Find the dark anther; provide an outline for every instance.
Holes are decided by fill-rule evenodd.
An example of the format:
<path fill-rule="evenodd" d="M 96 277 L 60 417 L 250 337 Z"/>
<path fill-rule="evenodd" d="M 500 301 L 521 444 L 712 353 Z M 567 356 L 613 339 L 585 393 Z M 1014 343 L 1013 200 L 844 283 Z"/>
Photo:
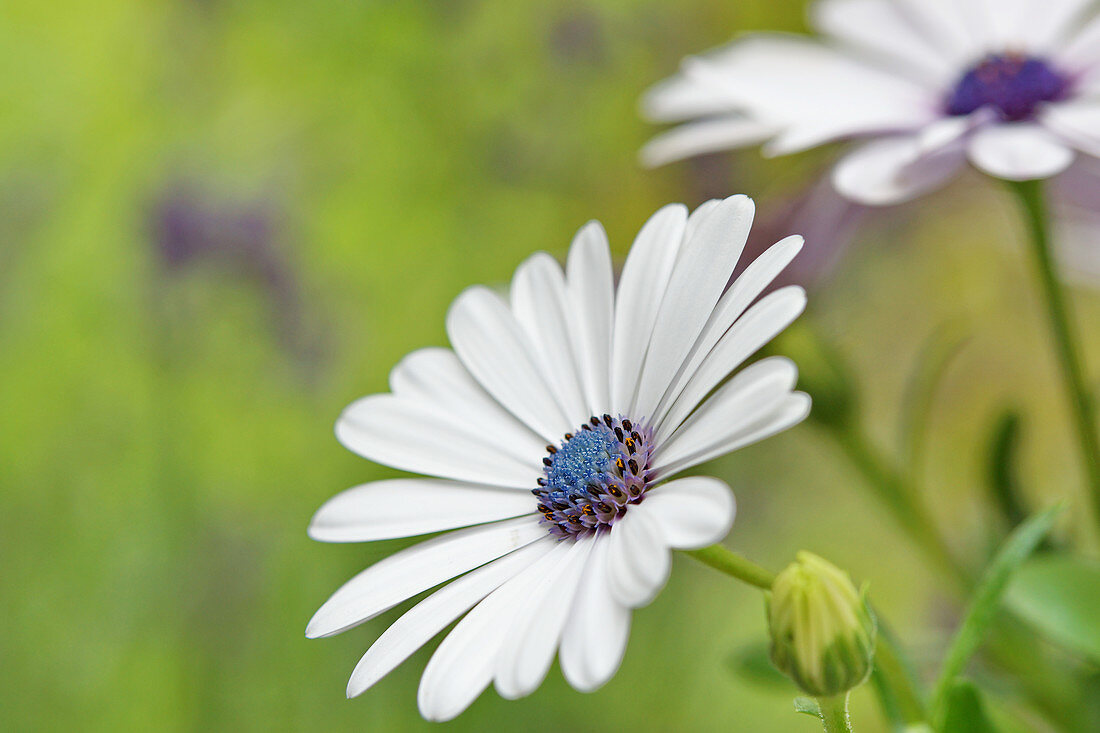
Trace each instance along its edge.
<path fill-rule="evenodd" d="M 625 440 L 625 444 L 629 452 L 632 456 L 636 451 L 636 443 L 632 438 L 628 438 Z"/>
<path fill-rule="evenodd" d="M 643 442 L 640 434 L 636 431 L 632 431 L 631 434 L 632 439 L 637 443 Z M 630 430 L 629 426 L 627 429 Z"/>
<path fill-rule="evenodd" d="M 547 479 L 544 477 L 539 477 L 537 480 L 538 485 L 543 487 L 547 486 Z"/>
<path fill-rule="evenodd" d="M 616 498 L 620 498 L 624 496 L 623 492 L 616 486 L 609 486 L 608 491 Z"/>
<path fill-rule="evenodd" d="M 625 419 L 621 422 L 626 431 L 632 431 L 633 427 L 631 421 Z"/>
<path fill-rule="evenodd" d="M 566 441 L 570 440 L 575 436 L 571 433 L 566 432 L 568 433 L 563 434 Z"/>
<path fill-rule="evenodd" d="M 636 497 L 640 495 L 640 489 L 637 484 L 632 484 L 629 486 L 629 490 L 632 496 Z"/>
<path fill-rule="evenodd" d="M 587 515 L 591 515 L 595 512 L 590 504 L 585 504 L 582 508 L 582 513 Z"/>
<path fill-rule="evenodd" d="M 620 474 L 625 471 L 625 465 L 621 457 L 616 459 L 615 464 L 620 473 Z"/>
<path fill-rule="evenodd" d="M 604 502 L 600 502 L 597 506 L 602 513 L 607 514 L 612 512 L 612 507 L 608 505 L 608 504 Z"/>
<path fill-rule="evenodd" d="M 550 507 L 545 504 L 540 502 L 537 506 L 538 512 L 545 514 L 551 513 Z"/>
<path fill-rule="evenodd" d="M 607 427 L 609 428 L 613 427 L 613 420 L 609 414 L 603 414 L 603 420 Z"/>
<path fill-rule="evenodd" d="M 631 473 L 636 475 L 638 472 L 638 464 L 633 458 L 628 461 L 628 466 L 630 467 Z"/>
<path fill-rule="evenodd" d="M 552 507 L 556 510 L 563 511 L 569 508 L 569 504 L 562 502 L 552 502 Z"/>
<path fill-rule="evenodd" d="M 590 425 L 586 423 L 581 426 L 582 430 L 589 431 L 593 430 L 592 429 Z"/>
<path fill-rule="evenodd" d="M 614 431 L 617 438 L 621 443 L 624 439 L 624 434 L 621 428 L 615 427 Z"/>
<path fill-rule="evenodd" d="M 548 457 L 544 457 L 542 463 L 543 461 L 544 466 L 549 467 L 552 465 L 552 460 Z"/>
<path fill-rule="evenodd" d="M 577 516 L 569 516 L 567 519 L 570 523 L 575 524 L 579 524 L 581 523 L 581 519 Z"/>
<path fill-rule="evenodd" d="M 598 426 L 600 422 L 599 418 L 595 416 L 590 417 L 590 422 L 592 426 Z"/>
<path fill-rule="evenodd" d="M 556 453 L 558 449 L 553 445 L 548 445 L 547 444 L 546 449 L 552 455 Z"/>

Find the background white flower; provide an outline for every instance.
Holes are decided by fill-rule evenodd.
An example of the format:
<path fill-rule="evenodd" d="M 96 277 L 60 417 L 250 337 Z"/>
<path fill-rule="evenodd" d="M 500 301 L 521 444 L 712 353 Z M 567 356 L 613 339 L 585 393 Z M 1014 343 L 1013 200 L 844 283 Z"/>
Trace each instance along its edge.
<path fill-rule="evenodd" d="M 706 203 L 690 215 L 681 204 L 661 208 L 639 232 L 615 289 L 607 237 L 596 221 L 580 230 L 570 250 L 565 271 L 546 253 L 535 254 L 515 271 L 508 302 L 482 286 L 459 295 L 446 319 L 453 350 L 432 347 L 409 354 L 391 373 L 391 393 L 363 398 L 348 407 L 337 423 L 337 436 L 350 450 L 386 465 L 434 477 L 377 481 L 340 493 L 318 510 L 309 531 L 321 541 L 369 541 L 457 529 L 398 552 L 352 578 L 321 607 L 307 626 L 307 637 L 324 637 L 349 629 L 430 588 L 455 579 L 410 609 L 385 631 L 359 662 L 348 685 L 348 696 L 360 694 L 462 614 L 466 614 L 435 651 L 422 677 L 418 703 L 425 718 L 444 721 L 461 713 L 491 681 L 505 698 L 527 695 L 540 684 L 557 652 L 566 679 L 579 690 L 595 690 L 615 673 L 625 648 L 632 609 L 648 603 L 666 582 L 672 548 L 698 548 L 724 538 L 734 518 L 734 500 L 727 486 L 714 478 L 692 477 L 659 483 L 680 471 L 788 428 L 807 416 L 810 398 L 794 390 L 797 368 L 784 357 L 765 358 L 724 382 L 729 373 L 795 319 L 805 307 L 805 291 L 792 285 L 758 297 L 802 247 L 801 237 L 789 237 L 772 246 L 728 286 L 753 221 L 754 205 L 745 195 Z"/>
<path fill-rule="evenodd" d="M 812 7 L 811 23 L 825 36 L 821 41 L 796 35 L 751 34 L 704 56 L 686 59 L 680 74 L 652 88 L 643 99 L 643 112 L 657 122 L 691 121 L 654 139 L 642 150 L 642 160 L 651 166 L 709 151 L 761 144 L 766 155 L 788 154 L 835 140 L 864 140 L 835 166 L 832 179 L 840 192 L 863 204 L 882 205 L 907 200 L 943 184 L 968 160 L 994 177 L 1015 180 L 1046 178 L 1066 170 L 1078 155 L 1100 156 L 1100 18 L 1090 0 L 823 0 Z"/>

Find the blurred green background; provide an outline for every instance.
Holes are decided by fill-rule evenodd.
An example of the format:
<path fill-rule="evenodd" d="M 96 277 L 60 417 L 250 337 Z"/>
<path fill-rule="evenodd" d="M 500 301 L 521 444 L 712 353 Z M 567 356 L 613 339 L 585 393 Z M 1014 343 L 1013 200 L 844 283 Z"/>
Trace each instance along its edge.
<path fill-rule="evenodd" d="M 311 513 L 334 492 L 393 473 L 342 450 L 330 432 L 340 410 L 357 396 L 385 389 L 388 369 L 411 349 L 445 342 L 443 319 L 448 303 L 471 282 L 503 283 L 525 255 L 540 248 L 561 255 L 580 224 L 599 217 L 620 257 L 647 216 L 664 203 L 746 191 L 764 208 L 799 186 L 831 152 L 767 162 L 751 151 L 646 171 L 637 167 L 636 150 L 655 130 L 636 115 L 641 90 L 675 71 L 679 59 L 751 28 L 802 29 L 802 1 L 587 2 L 114 0 L 54 3 L 9 0 L 0 7 L 0 592 L 0 727 L 12 730 L 427 730 L 414 705 L 424 650 L 359 699 L 343 699 L 354 662 L 397 611 L 328 641 L 304 640 L 305 621 L 346 578 L 401 544 L 321 545 L 306 539 Z M 979 445 L 1006 403 L 1026 411 L 1023 471 L 1035 507 L 1054 496 L 1078 497 L 1076 462 L 1013 213 L 996 188 L 974 177 L 862 231 L 837 273 L 813 291 L 809 321 L 851 360 L 863 381 L 863 414 L 878 446 L 895 452 L 901 396 L 923 342 L 946 320 L 974 334 L 937 393 L 924 474 L 933 506 L 957 549 L 977 565 L 1003 528 L 991 517 Z M 637 613 L 623 669 L 602 691 L 584 696 L 568 688 L 557 669 L 529 699 L 506 703 L 490 690 L 448 730 L 816 730 L 791 708 L 792 688 L 732 672 L 731 654 L 765 634 L 761 595 L 680 557 L 671 581 L 655 603 Z M 958 602 L 864 489 L 858 476 L 815 427 L 809 424 L 704 468 L 729 480 L 740 505 L 729 545 L 775 569 L 803 548 L 820 552 L 871 584 L 873 597 L 924 662 L 934 660 L 959 611 Z M 860 731 L 884 729 L 867 688 L 853 697 Z M 1095 297 L 1081 292 L 1084 333 L 1094 333 L 1100 317 Z M 1075 534 L 1087 519 L 1077 510 L 1060 530 Z"/>

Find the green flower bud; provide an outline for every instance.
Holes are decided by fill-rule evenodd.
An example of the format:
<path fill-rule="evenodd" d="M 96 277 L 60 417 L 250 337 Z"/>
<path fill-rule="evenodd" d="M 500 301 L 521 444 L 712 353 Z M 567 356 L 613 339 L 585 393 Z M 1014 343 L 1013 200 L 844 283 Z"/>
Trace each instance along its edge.
<path fill-rule="evenodd" d="M 858 592 L 848 574 L 821 558 L 809 552 L 798 552 L 795 561 L 776 577 L 767 604 L 773 663 L 796 682 L 803 691 L 816 697 L 834 696 L 848 691 L 865 681 L 871 670 L 875 644 L 876 622 L 866 600 L 866 586 Z"/>

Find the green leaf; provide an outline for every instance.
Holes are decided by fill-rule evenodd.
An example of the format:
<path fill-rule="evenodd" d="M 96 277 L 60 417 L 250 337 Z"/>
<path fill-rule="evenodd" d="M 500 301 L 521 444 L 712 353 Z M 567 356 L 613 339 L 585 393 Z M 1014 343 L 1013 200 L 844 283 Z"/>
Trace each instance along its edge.
<path fill-rule="evenodd" d="M 933 722 L 943 722 L 950 693 L 954 686 L 955 678 L 962 672 L 970 658 L 977 649 L 993 619 L 1011 577 L 1048 533 L 1056 517 L 1064 508 L 1059 504 L 1030 518 L 1011 533 L 987 568 L 974 592 L 963 620 L 950 645 L 932 699 Z"/>
<path fill-rule="evenodd" d="M 821 718 L 821 711 L 818 703 L 814 698 L 801 696 L 794 699 L 794 707 L 796 712 L 812 716 L 819 719 Z"/>
<path fill-rule="evenodd" d="M 987 716 L 978 689 L 968 680 L 958 680 L 953 685 L 947 698 L 943 725 L 940 729 L 941 733 L 998 733 L 996 729 Z"/>
<path fill-rule="evenodd" d="M 1046 638 L 1072 652 L 1082 655 L 1096 663 L 1100 663 L 1100 562 L 1080 557 L 1060 555 L 1033 558 L 1019 570 L 1007 593 L 1006 602 L 1012 609 L 1029 622 Z"/>

